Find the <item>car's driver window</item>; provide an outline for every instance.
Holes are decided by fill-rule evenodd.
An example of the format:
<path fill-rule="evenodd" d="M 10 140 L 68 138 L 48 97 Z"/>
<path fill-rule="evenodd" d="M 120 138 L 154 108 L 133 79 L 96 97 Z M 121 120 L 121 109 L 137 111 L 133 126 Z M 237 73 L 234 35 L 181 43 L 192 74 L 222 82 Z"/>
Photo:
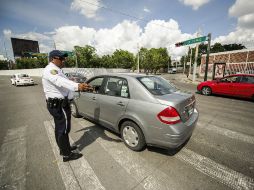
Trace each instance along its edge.
<path fill-rule="evenodd" d="M 87 83 L 94 89 L 93 92 L 95 93 L 99 93 L 100 92 L 103 81 L 104 78 L 102 77 L 98 77 L 100 78 L 96 78 L 89 82 Z"/>

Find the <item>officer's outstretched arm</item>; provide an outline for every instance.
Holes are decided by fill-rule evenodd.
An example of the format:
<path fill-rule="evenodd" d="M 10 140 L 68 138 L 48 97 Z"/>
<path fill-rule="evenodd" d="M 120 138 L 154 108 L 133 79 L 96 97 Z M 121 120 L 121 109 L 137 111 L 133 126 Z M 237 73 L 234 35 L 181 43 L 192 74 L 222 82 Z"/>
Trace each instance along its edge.
<path fill-rule="evenodd" d="M 47 79 L 48 80 L 54 84 L 59 87 L 63 87 L 68 89 L 72 91 L 76 91 L 80 90 L 78 88 L 78 83 L 74 82 L 59 75 L 57 71 L 55 70 L 50 70 L 52 71 L 46 70 L 43 74 L 43 78 Z"/>

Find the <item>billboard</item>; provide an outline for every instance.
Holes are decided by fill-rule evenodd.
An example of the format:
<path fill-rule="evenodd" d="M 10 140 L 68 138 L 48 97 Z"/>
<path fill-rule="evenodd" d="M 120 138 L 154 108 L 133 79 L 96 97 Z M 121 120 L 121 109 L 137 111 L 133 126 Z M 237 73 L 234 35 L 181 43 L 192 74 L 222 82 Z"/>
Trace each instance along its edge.
<path fill-rule="evenodd" d="M 38 41 L 29 40 L 25 39 L 11 38 L 11 40 L 13 51 L 14 57 L 23 57 L 25 56 L 25 52 L 37 53 L 41 53 L 39 51 L 39 46 Z"/>

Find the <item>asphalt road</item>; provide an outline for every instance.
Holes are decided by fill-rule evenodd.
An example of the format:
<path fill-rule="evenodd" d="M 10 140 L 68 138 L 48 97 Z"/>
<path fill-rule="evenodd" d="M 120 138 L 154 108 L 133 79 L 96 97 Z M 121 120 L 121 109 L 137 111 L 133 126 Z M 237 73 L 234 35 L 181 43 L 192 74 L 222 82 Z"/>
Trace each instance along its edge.
<path fill-rule="evenodd" d="M 82 118 L 72 119 L 72 126 L 71 137 L 72 141 L 79 145 L 79 149 L 84 155 L 81 159 L 67 163 L 62 162 L 55 143 L 52 125 L 52 118 L 47 111 L 40 78 L 35 78 L 37 86 L 19 87 L 12 86 L 8 76 L 0 76 L 0 189 L 32 189 L 52 190 L 67 189 L 85 189 L 130 190 L 149 189 L 153 190 L 178 189 L 254 189 L 254 102 L 226 97 L 212 96 L 208 97 L 196 94 L 197 106 L 200 113 L 200 118 L 197 126 L 190 140 L 179 152 L 150 147 L 141 152 L 134 152 L 125 147 L 117 135 Z M 181 83 L 172 76 L 165 76 L 170 79 L 181 89 L 196 93 L 196 86 L 192 84 Z"/>

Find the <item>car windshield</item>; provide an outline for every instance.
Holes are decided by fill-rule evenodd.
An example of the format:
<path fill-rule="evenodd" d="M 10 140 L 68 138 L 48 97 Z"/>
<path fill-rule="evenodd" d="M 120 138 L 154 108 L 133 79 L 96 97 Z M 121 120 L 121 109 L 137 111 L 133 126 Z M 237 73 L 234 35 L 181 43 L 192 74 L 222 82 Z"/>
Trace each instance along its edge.
<path fill-rule="evenodd" d="M 26 74 L 20 74 L 19 77 L 30 77 Z"/>
<path fill-rule="evenodd" d="M 139 77 L 137 78 L 140 83 L 146 88 L 150 91 L 149 92 L 153 94 L 154 95 L 161 95 L 170 94 L 178 90 L 176 88 L 174 85 L 170 83 L 166 80 L 161 77 L 153 76 L 146 76 L 144 77 Z"/>

